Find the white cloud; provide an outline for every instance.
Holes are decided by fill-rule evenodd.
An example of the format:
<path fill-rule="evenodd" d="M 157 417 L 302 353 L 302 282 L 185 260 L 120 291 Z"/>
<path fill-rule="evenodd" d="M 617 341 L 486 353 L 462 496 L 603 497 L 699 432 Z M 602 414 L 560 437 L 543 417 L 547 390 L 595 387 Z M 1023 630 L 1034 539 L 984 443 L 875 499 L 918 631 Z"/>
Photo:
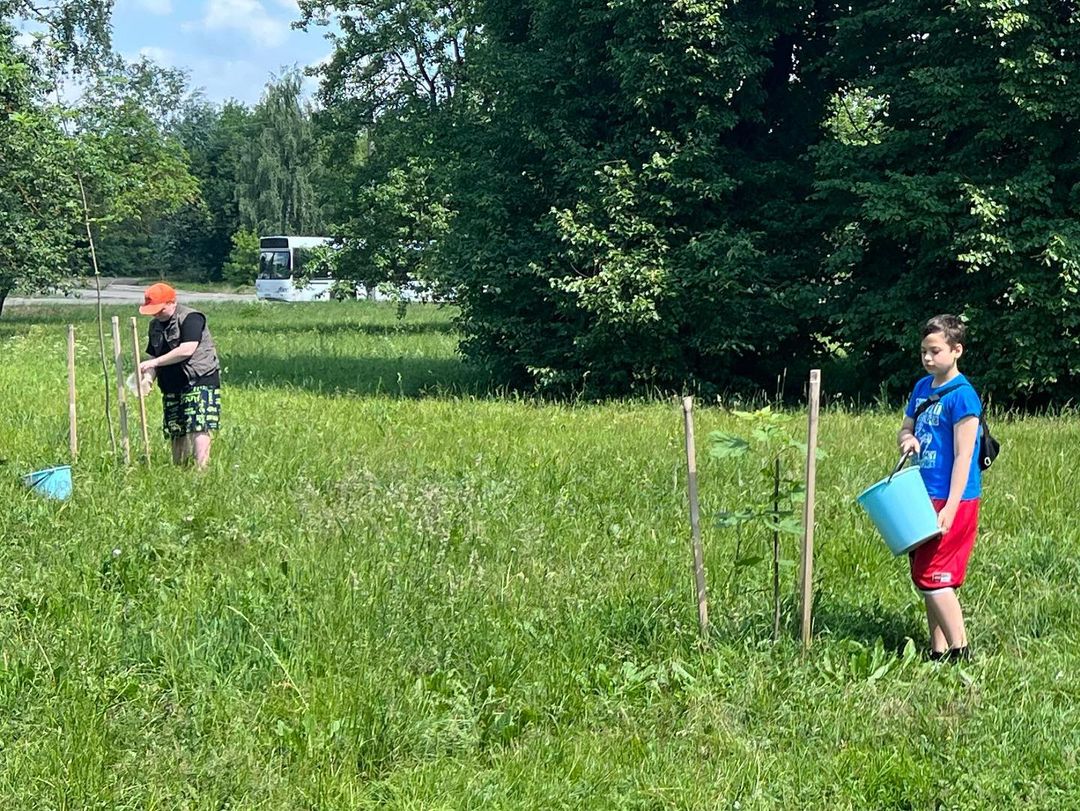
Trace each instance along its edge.
<path fill-rule="evenodd" d="M 193 86 L 202 90 L 207 98 L 217 101 L 222 101 L 232 98 L 250 105 L 258 101 L 268 76 L 260 66 L 245 60 L 226 60 L 199 58 L 190 61 L 187 66 L 190 71 Z"/>
<path fill-rule="evenodd" d="M 301 97 L 303 101 L 306 101 L 314 105 L 316 104 L 316 95 L 319 89 L 319 81 L 316 77 L 304 76 L 301 82 Z"/>
<path fill-rule="evenodd" d="M 336 51 L 331 50 L 321 58 L 309 64 L 307 67 L 312 68 L 320 68 L 329 65 L 333 58 Z"/>
<path fill-rule="evenodd" d="M 154 46 L 145 46 L 139 49 L 138 54 L 141 57 L 145 57 L 158 65 L 167 66 L 171 66 L 174 61 L 174 55 L 170 50 Z"/>
<path fill-rule="evenodd" d="M 201 22 L 201 27 L 210 31 L 239 31 L 258 44 L 266 46 L 277 46 L 284 42 L 290 30 L 289 21 L 273 17 L 259 0 L 209 0 L 205 17 Z"/>
<path fill-rule="evenodd" d="M 250 106 L 258 103 L 274 73 L 260 64 L 244 59 L 229 59 L 195 58 L 184 65 L 190 72 L 192 88 L 201 90 L 207 99 L 219 103 L 229 99 L 234 99 Z M 317 80 L 306 76 L 302 78 L 301 95 L 305 101 L 312 101 L 317 87 Z"/>
<path fill-rule="evenodd" d="M 14 37 L 15 44 L 20 47 L 26 49 L 30 48 L 35 42 L 37 38 L 32 33 L 26 32 L 21 32 Z"/>
<path fill-rule="evenodd" d="M 173 12 L 172 0 L 134 0 L 135 4 L 145 11 L 158 15 L 169 15 Z"/>
<path fill-rule="evenodd" d="M 51 95 L 51 98 L 58 101 L 65 106 L 76 106 L 82 102 L 84 93 L 88 90 L 88 80 L 84 79 L 81 80 L 69 77 L 63 77 L 58 80 L 58 85 Z"/>

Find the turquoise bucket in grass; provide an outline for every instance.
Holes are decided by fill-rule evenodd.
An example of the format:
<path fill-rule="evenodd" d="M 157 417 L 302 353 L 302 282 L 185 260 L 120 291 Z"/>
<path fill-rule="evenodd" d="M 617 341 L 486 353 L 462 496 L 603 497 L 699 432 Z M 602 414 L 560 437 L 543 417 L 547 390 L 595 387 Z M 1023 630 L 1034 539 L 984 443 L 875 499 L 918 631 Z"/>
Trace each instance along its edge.
<path fill-rule="evenodd" d="M 866 489 L 857 497 L 857 501 L 865 510 L 883 537 L 890 551 L 897 556 L 911 551 L 940 534 L 937 521 L 937 515 L 918 468 L 913 466 L 902 469 L 908 458 L 905 454 L 891 475 Z"/>
<path fill-rule="evenodd" d="M 23 477 L 24 484 L 36 492 L 48 498 L 63 500 L 68 499 L 72 492 L 72 481 L 71 466 L 64 465 L 33 472 Z"/>

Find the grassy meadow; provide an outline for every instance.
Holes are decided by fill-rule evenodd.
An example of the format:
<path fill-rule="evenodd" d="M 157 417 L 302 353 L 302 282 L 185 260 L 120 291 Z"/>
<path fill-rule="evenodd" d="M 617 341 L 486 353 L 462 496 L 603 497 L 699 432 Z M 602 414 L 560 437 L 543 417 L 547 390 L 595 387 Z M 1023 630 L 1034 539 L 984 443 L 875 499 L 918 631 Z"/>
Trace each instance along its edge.
<path fill-rule="evenodd" d="M 513 396 L 460 362 L 448 311 L 414 306 L 400 322 L 393 306 L 355 303 L 306 305 L 219 305 L 205 308 L 223 359 L 225 421 L 205 476 L 168 465 L 157 390 L 149 397 L 153 465 L 125 468 L 109 453 L 92 308 L 10 308 L 0 320 L 0 782 L 0 806 L 10 809 L 775 809 L 1057 809 L 1080 807 L 1080 417 L 996 419 L 1003 455 L 987 477 L 980 538 L 963 596 L 976 661 L 963 667 L 928 664 L 912 653 L 926 644 L 921 602 L 906 577 L 906 561 L 892 558 L 854 503 L 856 492 L 888 472 L 899 414 L 824 408 L 820 429 L 815 636 L 809 655 L 799 652 L 794 596 L 797 538 L 784 536 L 785 635 L 772 642 L 769 562 L 734 570 L 735 548 L 767 550 L 760 530 L 717 528 L 713 519 L 762 487 L 750 460 L 720 462 L 707 455 L 707 433 L 738 427 L 719 405 L 697 410 L 698 457 L 713 635 L 707 647 L 698 640 L 691 574 L 681 411 L 668 401 L 556 405 Z M 67 322 L 77 323 L 81 452 L 70 502 L 47 502 L 22 486 L 19 475 L 68 460 L 65 343 Z"/>

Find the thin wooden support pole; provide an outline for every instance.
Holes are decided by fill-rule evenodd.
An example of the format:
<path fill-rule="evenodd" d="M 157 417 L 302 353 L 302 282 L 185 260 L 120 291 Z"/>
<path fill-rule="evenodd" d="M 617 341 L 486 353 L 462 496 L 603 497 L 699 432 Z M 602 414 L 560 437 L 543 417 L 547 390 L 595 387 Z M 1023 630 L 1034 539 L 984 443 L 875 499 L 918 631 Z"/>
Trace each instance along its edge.
<path fill-rule="evenodd" d="M 778 641 L 780 636 L 781 616 L 780 575 L 780 534 L 775 525 L 779 525 L 781 472 L 781 460 L 778 455 L 774 462 L 774 472 L 773 516 L 774 526 L 772 537 L 772 561 L 774 621 L 773 626 L 773 642 Z"/>
<path fill-rule="evenodd" d="M 694 575 L 700 631 L 703 638 L 707 639 L 709 627 L 707 597 L 700 523 L 693 415 L 693 397 L 683 397 L 684 424 L 688 473 L 688 482 Z"/>
<path fill-rule="evenodd" d="M 127 422 L 127 410 L 123 370 L 122 353 L 122 347 L 120 338 L 119 317 L 114 315 L 111 319 L 114 360 L 116 371 L 117 397 L 119 413 L 119 427 L 122 450 L 125 465 L 131 465 L 130 443 Z"/>
<path fill-rule="evenodd" d="M 801 612 L 801 636 L 803 649 L 809 649 L 812 630 L 813 586 L 813 571 L 814 515 L 816 488 L 816 455 L 818 431 L 820 396 L 820 370 L 815 369 L 810 371 L 809 388 L 809 405 L 804 514 L 802 551 L 800 570 Z"/>
<path fill-rule="evenodd" d="M 133 354 L 139 412 L 145 459 L 146 463 L 150 465 L 151 455 L 146 413 L 145 397 L 142 384 L 142 377 L 139 371 L 139 366 L 141 355 L 139 347 L 138 318 L 131 316 L 131 326 L 133 342 Z"/>
<path fill-rule="evenodd" d="M 70 456 L 72 463 L 77 462 L 78 452 L 76 394 L 75 347 L 75 328 L 73 324 L 69 324 L 67 338 L 68 403 L 69 419 L 69 434 Z"/>

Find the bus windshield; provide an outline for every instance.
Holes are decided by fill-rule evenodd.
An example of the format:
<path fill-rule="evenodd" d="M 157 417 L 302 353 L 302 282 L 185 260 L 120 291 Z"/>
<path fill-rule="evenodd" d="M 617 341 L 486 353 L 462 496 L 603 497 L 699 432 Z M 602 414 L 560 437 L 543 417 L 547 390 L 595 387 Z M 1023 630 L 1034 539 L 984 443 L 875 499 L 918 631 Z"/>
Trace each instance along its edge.
<path fill-rule="evenodd" d="M 291 271 L 288 250 L 260 250 L 258 279 L 290 279 Z"/>

